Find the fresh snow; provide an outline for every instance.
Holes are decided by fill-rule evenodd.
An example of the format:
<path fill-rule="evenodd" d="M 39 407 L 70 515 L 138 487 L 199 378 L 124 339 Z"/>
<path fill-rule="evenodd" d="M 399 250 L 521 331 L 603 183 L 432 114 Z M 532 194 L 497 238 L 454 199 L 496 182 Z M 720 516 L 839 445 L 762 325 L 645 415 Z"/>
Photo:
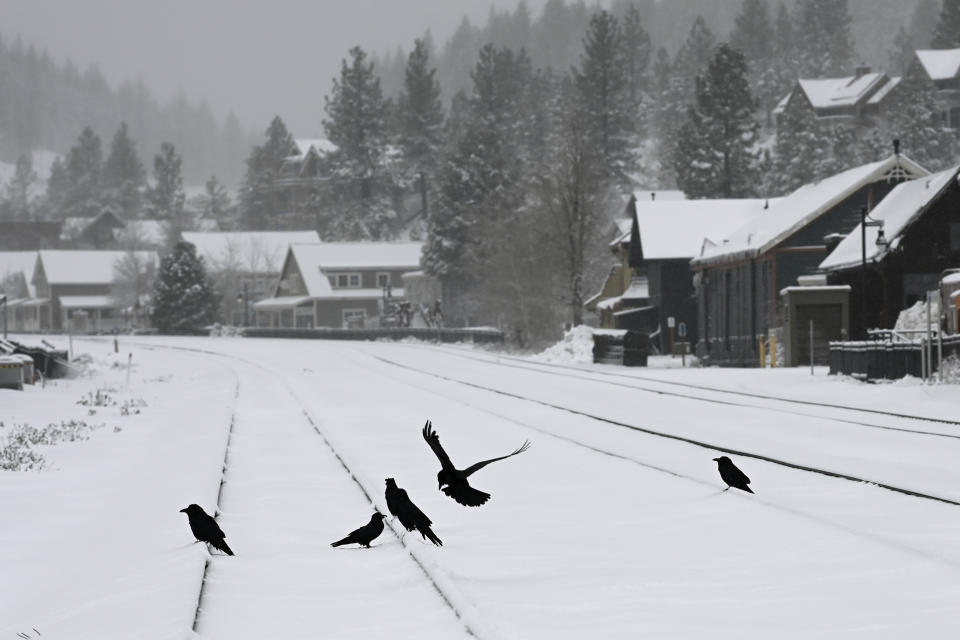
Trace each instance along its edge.
<path fill-rule="evenodd" d="M 960 49 L 940 49 L 938 50 L 917 50 L 916 54 L 922 65 L 931 79 L 935 81 L 940 80 L 949 80 L 955 78 L 960 70 Z"/>
<path fill-rule="evenodd" d="M 42 472 L 0 472 L 4 525 L 0 530 L 0 559 L 7 579 L 0 588 L 0 638 L 36 631 L 53 638 L 460 638 L 554 640 L 565 638 L 954 638 L 959 632 L 960 508 L 734 454 L 734 461 L 752 478 L 756 496 L 722 490 L 711 449 L 618 426 L 617 422 L 763 456 L 852 475 L 960 501 L 959 439 L 956 426 L 724 394 L 729 390 L 956 420 L 960 399 L 955 387 L 910 381 L 872 386 L 806 369 L 626 368 L 420 344 L 213 338 L 121 337 L 119 354 L 110 339 L 74 339 L 74 350 L 92 355 L 92 375 L 17 392 L 0 390 L 3 426 L 75 418 L 104 423 L 87 441 L 42 448 L 52 468 Z M 383 510 L 383 478 L 394 477 L 432 521 L 445 546 L 436 548 L 409 532 L 401 542 L 389 527 L 369 551 L 328 545 L 368 520 L 374 504 Z M 470 482 L 494 496 L 483 508 L 462 508 L 437 490 L 439 463 L 419 434 L 425 420 L 431 419 L 453 461 L 460 466 L 507 453 L 529 438 L 531 451 L 484 468 Z M 182 508 L 193 501 L 214 513 L 223 476 L 219 522 L 237 556 L 211 555 L 192 539 Z M 97 389 L 108 389 L 119 405 L 93 408 L 75 402 Z M 569 353 L 588 344 L 585 328 L 565 339 Z M 191 633 L 204 565 L 210 560 L 194 637 Z M 140 415 L 122 415 L 121 402 L 144 400 Z M 134 364 L 127 383 L 127 353 Z"/>

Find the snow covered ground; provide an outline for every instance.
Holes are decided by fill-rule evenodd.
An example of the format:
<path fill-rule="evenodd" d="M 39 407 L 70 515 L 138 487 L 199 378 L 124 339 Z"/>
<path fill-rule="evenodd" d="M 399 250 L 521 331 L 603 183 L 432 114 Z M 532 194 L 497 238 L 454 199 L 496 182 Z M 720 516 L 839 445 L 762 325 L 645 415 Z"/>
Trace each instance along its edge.
<path fill-rule="evenodd" d="M 107 340 L 74 341 L 94 358 L 93 375 L 19 393 L 0 390 L 0 440 L 15 422 L 39 426 L 69 418 L 103 425 L 83 441 L 39 448 L 49 467 L 41 472 L 0 472 L 0 562 L 8 579 L 0 588 L 0 639 L 23 633 L 59 638 L 188 638 L 264 638 L 567 638 L 901 638 L 956 638 L 960 628 L 960 476 L 960 426 L 837 408 L 841 406 L 960 420 L 958 387 L 921 385 L 916 380 L 872 386 L 824 375 L 826 371 L 665 368 L 633 369 L 578 363 L 576 357 L 513 358 L 487 351 L 427 345 L 220 338 L 135 338 L 121 339 L 120 355 Z M 384 511 L 383 481 L 392 476 L 430 517 L 444 547 L 426 544 L 413 532 L 400 539 L 389 528 L 369 551 L 328 545 L 368 520 L 374 504 Z M 431 419 L 454 463 L 461 467 L 509 452 L 530 438 L 531 451 L 484 468 L 470 482 L 494 497 L 480 508 L 461 507 L 436 489 L 438 462 L 419 434 L 425 420 Z M 219 495 L 220 522 L 237 556 L 210 555 L 194 541 L 179 509 L 194 501 L 213 513 Z M 724 491 L 713 460 L 721 449 L 743 452 L 730 457 L 752 478 L 756 495 Z M 105 388 L 116 405 L 89 407 L 75 402 Z M 853 475 L 928 498 L 824 474 Z M 140 407 L 140 414 L 122 415 L 125 401 Z M 127 383 L 126 352 L 135 364 Z"/>

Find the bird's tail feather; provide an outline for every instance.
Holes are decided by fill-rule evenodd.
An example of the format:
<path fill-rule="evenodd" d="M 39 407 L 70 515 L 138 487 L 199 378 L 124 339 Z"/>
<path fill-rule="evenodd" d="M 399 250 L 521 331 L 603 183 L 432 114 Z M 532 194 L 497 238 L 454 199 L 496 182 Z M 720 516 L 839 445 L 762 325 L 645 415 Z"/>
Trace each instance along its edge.
<path fill-rule="evenodd" d="M 743 490 L 752 494 L 756 493 L 748 486 L 745 485 L 741 488 L 743 488 Z"/>
<path fill-rule="evenodd" d="M 350 536 L 348 536 L 338 541 L 331 543 L 332 548 L 333 547 L 338 547 L 343 545 L 348 544 L 351 542 Z"/>
<path fill-rule="evenodd" d="M 440 538 L 433 532 L 429 526 L 424 526 L 417 528 L 425 540 L 427 539 L 437 546 L 442 546 L 443 544 Z"/>
<path fill-rule="evenodd" d="M 230 548 L 225 541 L 221 539 L 222 540 L 211 542 L 212 546 L 217 549 L 230 556 L 235 556 L 234 552 Z"/>

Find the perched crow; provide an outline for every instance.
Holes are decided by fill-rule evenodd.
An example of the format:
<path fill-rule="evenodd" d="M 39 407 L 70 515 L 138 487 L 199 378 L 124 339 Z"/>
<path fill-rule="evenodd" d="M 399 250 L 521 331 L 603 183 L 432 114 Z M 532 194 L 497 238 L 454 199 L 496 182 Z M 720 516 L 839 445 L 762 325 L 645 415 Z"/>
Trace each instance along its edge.
<path fill-rule="evenodd" d="M 530 441 L 525 441 L 520 448 L 507 455 L 479 462 L 463 470 L 456 469 L 447 454 L 441 446 L 438 435 L 433 429 L 432 424 L 428 419 L 422 432 L 424 438 L 441 463 L 442 468 L 437 474 L 438 488 L 461 505 L 468 506 L 479 506 L 484 504 L 491 496 L 470 486 L 467 479 L 472 474 L 489 464 L 525 452 L 530 446 Z"/>
<path fill-rule="evenodd" d="M 438 546 L 442 546 L 442 542 L 433 532 L 430 527 L 432 522 L 410 499 L 406 491 L 398 486 L 392 477 L 385 480 L 386 485 L 385 496 L 389 512 L 398 518 L 407 531 L 418 530 L 424 539 L 428 539 Z"/>
<path fill-rule="evenodd" d="M 198 541 L 207 543 L 219 550 L 228 555 L 233 556 L 234 554 L 225 541 L 225 535 L 213 517 L 206 514 L 202 508 L 196 504 L 192 504 L 180 511 L 187 514 L 191 530 L 194 536 Z"/>
<path fill-rule="evenodd" d="M 712 459 L 718 463 L 718 469 L 722 479 L 728 486 L 724 491 L 732 487 L 736 488 L 749 493 L 755 493 L 749 488 L 750 480 L 727 456 Z"/>
<path fill-rule="evenodd" d="M 332 548 L 347 544 L 356 543 L 368 548 L 370 547 L 370 543 L 380 535 L 384 529 L 383 519 L 385 516 L 376 510 L 368 523 L 352 532 L 341 540 L 331 543 Z"/>

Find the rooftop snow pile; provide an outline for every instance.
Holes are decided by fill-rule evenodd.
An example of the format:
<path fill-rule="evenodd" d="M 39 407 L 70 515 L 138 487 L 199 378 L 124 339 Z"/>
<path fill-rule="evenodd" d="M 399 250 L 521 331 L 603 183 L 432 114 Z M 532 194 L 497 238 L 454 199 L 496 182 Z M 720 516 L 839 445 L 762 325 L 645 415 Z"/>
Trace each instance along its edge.
<path fill-rule="evenodd" d="M 914 305 L 901 311 L 898 316 L 894 329 L 896 331 L 927 331 L 927 307 L 925 301 L 917 301 Z M 939 321 L 939 300 L 935 297 L 931 299 L 929 331 L 936 332 Z M 915 334 L 912 336 L 907 336 L 914 341 L 919 341 L 924 337 L 924 334 Z"/>
<path fill-rule="evenodd" d="M 869 214 L 870 218 L 884 221 L 883 232 L 890 247 L 881 247 L 876 244 L 879 227 L 869 225 L 866 229 L 866 261 L 872 262 L 883 258 L 888 248 L 896 248 L 903 231 L 944 189 L 957 174 L 960 167 L 955 167 L 929 176 L 905 182 L 894 188 Z M 820 270 L 829 271 L 861 266 L 863 259 L 863 250 L 860 225 L 856 226 L 820 264 Z"/>
<path fill-rule="evenodd" d="M 593 329 L 585 325 L 579 325 L 566 332 L 562 340 L 537 355 L 532 356 L 532 359 L 543 362 L 566 363 L 593 363 Z"/>

